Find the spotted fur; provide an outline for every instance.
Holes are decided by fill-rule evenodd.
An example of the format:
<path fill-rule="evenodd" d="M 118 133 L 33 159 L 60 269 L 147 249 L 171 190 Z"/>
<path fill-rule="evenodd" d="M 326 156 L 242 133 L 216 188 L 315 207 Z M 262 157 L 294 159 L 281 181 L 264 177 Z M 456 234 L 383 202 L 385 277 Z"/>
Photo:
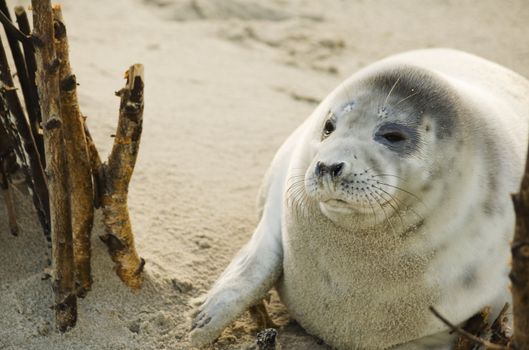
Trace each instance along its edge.
<path fill-rule="evenodd" d="M 508 300 L 508 241 L 513 231 L 514 217 L 509 194 L 517 190 L 521 178 L 527 145 L 529 98 L 529 82 L 511 71 L 475 56 L 453 50 L 431 49 L 394 56 L 365 68 L 340 85 L 288 139 L 277 153 L 265 178 L 260 197 L 261 220 L 250 241 L 239 253 L 214 285 L 196 312 L 191 338 L 195 345 L 213 341 L 228 324 L 275 286 L 291 315 L 310 333 L 339 349 L 449 349 L 451 339 L 444 326 L 427 309 L 433 305 L 455 323 L 462 323 L 486 305 L 499 308 Z M 331 116 L 333 124 L 323 127 Z"/>

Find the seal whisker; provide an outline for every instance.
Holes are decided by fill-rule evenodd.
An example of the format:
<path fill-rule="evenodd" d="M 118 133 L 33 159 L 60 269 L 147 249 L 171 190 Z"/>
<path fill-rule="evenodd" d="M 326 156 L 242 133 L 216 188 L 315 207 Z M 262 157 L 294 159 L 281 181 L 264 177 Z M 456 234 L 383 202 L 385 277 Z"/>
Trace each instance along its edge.
<path fill-rule="evenodd" d="M 417 91 L 404 98 L 398 101 L 394 106 L 395 107 L 402 102 L 418 94 L 419 92 Z"/>
<path fill-rule="evenodd" d="M 304 194 L 305 196 L 305 190 L 304 188 L 300 186 L 301 187 L 297 188 L 295 192 L 292 192 L 291 196 L 292 202 L 297 202 L 301 199 Z"/>
<path fill-rule="evenodd" d="M 382 191 L 395 201 L 399 207 L 405 207 L 407 208 L 405 209 L 410 211 L 421 220 L 425 219 L 419 214 L 411 207 L 408 206 L 403 202 L 399 199 L 392 195 L 391 194 L 380 187 L 374 186 L 374 188 L 376 188 Z"/>
<path fill-rule="evenodd" d="M 287 179 L 287 184 L 290 184 L 295 183 L 301 180 L 302 181 L 306 180 L 305 179 L 305 174 L 297 174 L 289 176 L 288 181 Z"/>
<path fill-rule="evenodd" d="M 305 195 L 303 187 L 299 188 L 296 189 L 296 190 L 288 194 L 287 195 L 287 204 L 289 205 L 293 205 L 297 204 L 302 197 L 304 195 Z"/>
<path fill-rule="evenodd" d="M 382 185 L 397 189 L 398 190 L 403 192 L 411 196 L 421 203 L 422 204 L 426 206 L 426 204 L 417 196 L 411 192 L 404 189 L 398 186 L 393 185 L 377 181 L 377 183 Z"/>
<path fill-rule="evenodd" d="M 295 192 L 299 189 L 304 187 L 305 181 L 306 180 L 302 179 L 290 183 L 288 187 L 285 192 L 286 192 L 287 196 L 294 192 Z"/>
<path fill-rule="evenodd" d="M 301 194 L 303 194 L 303 188 L 296 188 L 294 191 L 289 194 L 287 198 L 290 199 L 290 202 L 293 203 L 297 202 L 299 199 Z"/>
<path fill-rule="evenodd" d="M 305 177 L 305 174 L 300 174 L 296 175 L 292 175 L 288 178 L 290 179 L 295 178 L 300 178 Z"/>
<path fill-rule="evenodd" d="M 389 194 L 390 199 L 388 200 L 381 195 L 378 191 L 375 191 L 375 193 L 378 197 L 384 201 L 386 201 L 392 208 L 397 216 L 398 216 L 402 226 L 404 227 L 405 225 L 401 215 L 400 216 L 400 211 L 401 211 L 398 207 L 400 206 L 399 205 L 395 198 Z M 393 201 L 395 201 L 395 204 L 397 207 L 394 206 L 392 202 Z M 376 186 L 374 188 L 378 189 Z"/>
<path fill-rule="evenodd" d="M 394 174 L 376 174 L 372 175 L 370 180 L 375 181 L 376 181 L 380 184 L 380 180 L 376 178 L 385 177 L 391 177 L 399 179 L 401 183 L 408 185 L 408 181 L 402 177 Z"/>
<path fill-rule="evenodd" d="M 305 179 L 300 179 L 302 180 L 298 180 L 289 184 L 289 186 L 286 191 L 287 193 L 294 189 L 295 189 L 300 186 L 303 186 L 305 182 Z"/>
<path fill-rule="evenodd" d="M 305 178 L 305 174 L 301 174 L 299 175 L 293 175 L 289 177 L 288 182 L 291 182 L 292 180 L 296 180 Z"/>
<path fill-rule="evenodd" d="M 365 189 L 362 189 L 363 194 L 364 192 L 365 198 L 370 207 L 373 214 L 373 227 L 375 227 L 377 222 L 377 216 L 373 206 L 370 199 L 367 197 L 367 193 L 366 193 Z"/>
<path fill-rule="evenodd" d="M 373 194 L 371 190 L 369 194 L 377 203 L 382 210 L 384 214 L 385 218 L 392 230 L 394 234 L 394 237 L 398 237 L 398 235 L 395 229 L 395 228 L 389 218 L 383 206 Z"/>
<path fill-rule="evenodd" d="M 291 199 L 291 203 L 296 203 L 301 197 L 305 192 L 304 186 L 297 186 L 294 190 L 287 194 L 287 199 Z"/>
<path fill-rule="evenodd" d="M 375 177 L 394 177 L 404 181 L 405 180 L 401 177 L 397 175 L 391 174 L 376 174 L 372 175 L 373 179 Z"/>
<path fill-rule="evenodd" d="M 303 176 L 299 176 L 297 177 L 290 177 L 288 181 L 287 182 L 287 183 L 292 184 L 305 181 L 305 177 Z"/>
<path fill-rule="evenodd" d="M 287 197 L 287 201 L 293 208 L 293 210 L 298 218 L 302 215 L 302 216 L 306 216 L 306 210 L 310 210 L 311 206 L 305 186 L 306 181 L 303 176 L 303 179 L 295 181 L 290 185 L 286 192 Z M 310 177 L 308 180 L 309 183 L 313 181 L 315 177 Z"/>
<path fill-rule="evenodd" d="M 392 87 L 391 88 L 389 92 L 384 101 L 384 105 L 386 105 L 389 98 L 394 89 L 397 85 L 400 79 L 400 75 L 396 80 Z"/>
<path fill-rule="evenodd" d="M 299 211 L 300 213 L 301 204 L 304 194 L 302 191 L 298 191 L 296 195 L 291 198 L 291 205 L 294 212 L 297 217 L 299 218 L 300 214 Z"/>

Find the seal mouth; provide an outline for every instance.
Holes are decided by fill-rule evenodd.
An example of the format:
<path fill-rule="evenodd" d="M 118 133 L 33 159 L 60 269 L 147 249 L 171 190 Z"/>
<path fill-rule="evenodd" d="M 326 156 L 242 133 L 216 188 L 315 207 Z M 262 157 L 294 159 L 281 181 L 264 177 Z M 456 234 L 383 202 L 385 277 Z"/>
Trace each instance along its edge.
<path fill-rule="evenodd" d="M 350 202 L 349 204 L 347 201 L 340 199 L 329 199 L 324 201 L 325 204 L 333 206 L 335 205 L 344 206 L 350 206 Z"/>
<path fill-rule="evenodd" d="M 330 198 L 332 199 L 327 199 L 323 201 L 321 201 L 322 204 L 329 208 L 342 211 L 346 210 L 347 211 L 356 211 L 357 209 L 353 204 L 341 199 L 335 198 Z"/>
<path fill-rule="evenodd" d="M 336 198 L 331 198 L 320 201 L 321 205 L 329 210 L 336 212 L 346 213 L 367 214 L 371 214 L 376 207 L 380 208 L 384 208 L 389 205 L 389 202 L 379 203 L 375 208 L 373 204 L 369 205 L 365 203 L 360 204 L 352 203 L 342 199 Z"/>

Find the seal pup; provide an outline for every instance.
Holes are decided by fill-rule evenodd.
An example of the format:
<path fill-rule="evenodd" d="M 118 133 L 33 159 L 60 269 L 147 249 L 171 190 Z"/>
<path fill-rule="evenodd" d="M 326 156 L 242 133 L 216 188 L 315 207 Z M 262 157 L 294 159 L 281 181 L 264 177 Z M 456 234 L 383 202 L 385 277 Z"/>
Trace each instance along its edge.
<path fill-rule="evenodd" d="M 434 306 L 454 323 L 462 323 L 485 306 L 499 308 L 509 299 L 508 286 L 509 241 L 514 229 L 514 215 L 510 194 L 518 189 L 523 171 L 527 145 L 529 106 L 529 82 L 512 71 L 473 55 L 449 49 L 431 49 L 409 52 L 384 59 L 356 73 L 331 93 L 279 149 L 266 175 L 258 200 L 260 221 L 249 243 L 243 247 L 216 282 L 195 314 L 190 335 L 193 345 L 210 343 L 246 309 L 257 302 L 274 286 L 292 316 L 310 333 L 339 349 L 416 349 L 449 348 L 451 340 L 446 327 L 430 313 L 429 306 Z"/>

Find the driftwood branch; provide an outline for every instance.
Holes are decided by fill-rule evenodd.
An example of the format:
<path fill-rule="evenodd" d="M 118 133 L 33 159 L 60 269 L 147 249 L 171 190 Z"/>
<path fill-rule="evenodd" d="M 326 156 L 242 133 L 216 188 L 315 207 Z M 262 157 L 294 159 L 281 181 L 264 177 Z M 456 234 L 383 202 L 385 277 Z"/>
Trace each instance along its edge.
<path fill-rule="evenodd" d="M 103 191 L 103 185 L 102 162 L 92 137 L 85 122 L 84 126 L 90 165 L 92 175 L 94 194 L 94 208 L 101 208 L 102 195 Z"/>
<path fill-rule="evenodd" d="M 489 329 L 489 325 L 488 321 L 490 313 L 490 307 L 486 307 L 480 312 L 469 319 L 465 324 L 462 329 L 468 333 L 479 337 Z M 453 350 L 470 350 L 474 349 L 476 345 L 474 341 L 467 338 L 466 336 L 461 335 L 456 339 Z"/>
<path fill-rule="evenodd" d="M 24 56 L 22 53 L 18 39 L 14 34 L 15 32 L 11 30 L 14 26 L 5 0 L 0 0 L 0 15 L 4 15 L 7 21 L 8 22 L 3 22 L 6 35 L 15 66 L 18 79 L 22 90 L 22 94 L 27 107 L 26 109 L 30 122 L 31 129 L 34 140 L 39 131 L 35 129 L 36 125 L 32 121 L 37 119 L 35 106 L 32 102 L 33 96 L 31 89 L 30 79 L 29 79 Z M 42 158 L 43 156 L 42 150 L 39 150 L 39 154 Z M 26 52 L 26 54 L 33 55 L 33 52 Z M 33 47 L 30 45 L 26 44 L 27 47 Z"/>
<path fill-rule="evenodd" d="M 9 67 L 6 54 L 0 39 L 0 79 L 2 83 L 1 91 L 3 122 L 5 129 L 10 135 L 11 143 L 15 148 L 19 164 L 21 165 L 36 208 L 46 237 L 49 241 L 50 235 L 48 191 L 46 181 L 39 154 L 29 126 L 16 91 Z"/>
<path fill-rule="evenodd" d="M 36 74 L 43 126 L 48 182 L 50 197 L 50 207 L 52 234 L 52 252 L 53 284 L 55 295 L 56 322 L 60 331 L 65 331 L 75 325 L 77 317 L 77 306 L 74 285 L 71 212 L 70 208 L 69 179 L 63 132 L 64 128 L 60 108 L 59 73 L 60 62 L 57 58 L 54 40 L 54 25 L 50 1 L 32 0 L 34 33 L 40 43 L 36 48 L 37 76 Z"/>
<path fill-rule="evenodd" d="M 32 0 L 33 20 L 33 32 L 23 7 L 16 7 L 15 12 L 18 28 L 13 23 L 5 0 L 0 0 L 0 21 L 4 27 L 26 107 L 24 111 L 15 86 L 4 47 L 0 38 L 0 191 L 5 202 L 11 231 L 14 235 L 18 229 L 10 188 L 10 176 L 19 166 L 23 172 L 44 230 L 51 245 L 52 255 L 53 286 L 57 327 L 61 332 L 75 326 L 77 318 L 77 296 L 84 296 L 91 287 L 92 281 L 90 267 L 90 238 L 94 217 L 94 208 L 102 207 L 106 232 L 101 237 L 115 263 L 118 276 L 132 289 L 140 289 L 143 279 L 144 260 L 136 253 L 127 203 L 128 189 L 138 153 L 143 121 L 143 93 L 144 87 L 143 66 L 138 64 L 130 67 L 126 74 L 127 85 L 117 93 L 121 98 L 118 125 L 113 147 L 107 162 L 102 163 L 79 107 L 76 78 L 70 65 L 66 32 L 60 7 L 51 5 L 50 0 Z"/>
<path fill-rule="evenodd" d="M 93 226 L 94 214 L 92 179 L 84 125 L 84 120 L 79 108 L 76 89 L 77 85 L 75 76 L 72 72 L 69 60 L 67 37 L 60 6 L 55 6 L 53 10 L 56 46 L 57 57 L 60 63 L 59 72 L 60 80 L 60 107 L 65 137 L 65 147 L 70 179 L 71 211 L 72 215 L 73 243 L 75 270 L 78 296 L 84 297 L 91 288 L 92 283 L 90 262 L 91 252 L 90 247 L 91 231 Z"/>
<path fill-rule="evenodd" d="M 257 333 L 256 339 L 256 346 L 257 350 L 280 350 L 281 346 L 277 340 L 278 335 L 278 331 L 273 328 L 268 328 Z"/>
<path fill-rule="evenodd" d="M 18 233 L 18 226 L 16 218 L 16 214 L 11 191 L 9 184 L 10 163 L 12 152 L 7 133 L 0 122 L 0 189 L 2 192 L 6 208 L 10 231 L 15 237 Z"/>
<path fill-rule="evenodd" d="M 30 36 L 25 34 L 18 29 L 12 22 L 7 11 L 0 11 L 0 22 L 4 25 L 6 32 L 9 32 L 9 35 L 13 36 L 17 40 L 22 42 L 26 42 L 30 43 L 31 41 L 32 40 Z M 3 7 L 7 10 L 7 6 L 5 6 L 5 0 L 3 1 L 4 5 Z"/>
<path fill-rule="evenodd" d="M 506 303 L 494 321 L 491 326 L 491 336 L 490 341 L 495 344 L 508 346 L 511 340 L 511 337 L 509 333 L 508 321 L 507 312 L 510 306 L 509 303 Z"/>
<path fill-rule="evenodd" d="M 516 215 L 516 224 L 514 238 L 511 246 L 512 258 L 512 267 L 510 275 L 512 286 L 511 290 L 513 299 L 513 328 L 512 349 L 529 349 L 529 160 L 527 160 L 524 174 L 519 193 L 513 194 L 512 198 Z"/>
<path fill-rule="evenodd" d="M 0 186 L 3 196 L 7 212 L 9 228 L 12 235 L 17 236 L 19 231 L 17 222 L 16 217 L 16 213 L 15 209 L 11 190 L 8 183 L 8 177 L 5 169 L 5 165 L 0 159 Z"/>
<path fill-rule="evenodd" d="M 128 188 L 135 164 L 139 148 L 142 129 L 144 100 L 143 96 L 144 82 L 142 65 L 137 64 L 130 67 L 126 73 L 127 85 L 116 94 L 121 97 L 118 126 L 112 150 L 107 163 L 102 166 L 103 185 L 102 202 L 106 234 L 100 238 L 107 246 L 110 255 L 116 266 L 116 272 L 123 282 L 133 289 L 140 289 L 143 279 L 144 260 L 137 254 L 134 244 L 134 239 L 127 204 Z"/>
<path fill-rule="evenodd" d="M 26 108 L 28 111 L 28 115 L 33 136 L 41 157 L 41 161 L 45 164 L 44 147 L 43 137 L 41 129 L 41 124 L 42 120 L 40 112 L 36 82 L 36 64 L 33 43 L 29 41 L 24 41 L 22 44 L 23 48 L 28 80 L 27 83 L 27 88 L 29 92 L 26 97 Z M 15 9 L 15 14 L 18 25 L 21 31 L 25 34 L 29 36 L 31 32 L 29 21 L 25 9 L 21 6 L 17 6 Z"/>
<path fill-rule="evenodd" d="M 442 322 L 451 329 L 452 332 L 455 332 L 465 337 L 469 340 L 488 349 L 493 350 L 507 350 L 508 347 L 501 345 L 494 344 L 490 342 L 476 336 L 455 325 L 439 313 L 434 307 L 430 306 L 430 311 Z"/>

